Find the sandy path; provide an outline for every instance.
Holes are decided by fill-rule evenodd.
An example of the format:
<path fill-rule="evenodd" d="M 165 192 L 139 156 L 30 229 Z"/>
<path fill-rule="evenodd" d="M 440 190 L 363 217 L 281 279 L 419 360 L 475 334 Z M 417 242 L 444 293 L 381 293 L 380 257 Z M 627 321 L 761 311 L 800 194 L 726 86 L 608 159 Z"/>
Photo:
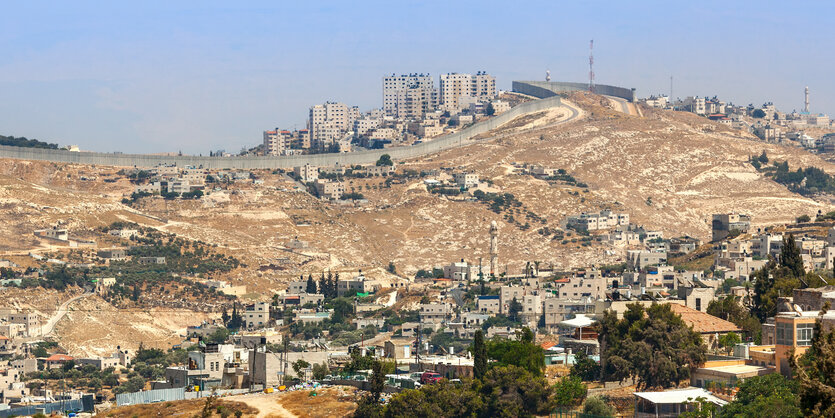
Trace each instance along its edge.
<path fill-rule="evenodd" d="M 225 400 L 235 401 L 244 403 L 259 410 L 257 417 L 258 418 L 296 417 L 280 404 L 279 400 L 282 395 L 281 393 L 266 394 L 262 393 L 253 394 L 240 395 L 223 398 Z"/>

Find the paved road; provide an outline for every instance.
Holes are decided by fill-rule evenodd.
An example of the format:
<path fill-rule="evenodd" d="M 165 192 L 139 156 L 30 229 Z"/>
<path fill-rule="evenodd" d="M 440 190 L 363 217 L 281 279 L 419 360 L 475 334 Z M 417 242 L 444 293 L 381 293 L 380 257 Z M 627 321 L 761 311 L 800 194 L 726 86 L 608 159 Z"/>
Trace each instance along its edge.
<path fill-rule="evenodd" d="M 55 313 L 42 327 L 42 336 L 46 336 L 52 333 L 55 327 L 60 320 L 67 314 L 69 305 L 76 301 L 87 297 L 92 295 L 92 292 L 85 292 L 66 301 L 57 309 Z"/>

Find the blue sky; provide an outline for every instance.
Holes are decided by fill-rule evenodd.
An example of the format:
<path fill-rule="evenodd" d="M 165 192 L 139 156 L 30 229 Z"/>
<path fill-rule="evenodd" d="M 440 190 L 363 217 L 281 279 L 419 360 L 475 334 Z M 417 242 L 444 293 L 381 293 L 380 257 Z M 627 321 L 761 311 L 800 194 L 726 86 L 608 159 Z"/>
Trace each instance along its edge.
<path fill-rule="evenodd" d="M 99 151 L 207 153 L 218 148 L 233 151 L 260 143 L 263 129 L 304 127 L 308 106 L 328 100 L 342 101 L 365 110 L 381 106 L 381 76 L 392 73 L 428 72 L 437 78 L 438 73 L 487 71 L 496 76 L 499 88 L 509 89 L 513 79 L 542 79 L 547 67 L 556 81 L 587 81 L 588 40 L 594 38 L 596 82 L 637 88 L 639 96 L 669 92 L 669 76 L 675 76 L 674 96 L 716 95 L 739 104 L 773 102 L 782 110 L 802 109 L 804 85 L 811 88 L 812 111 L 835 113 L 835 84 L 832 80 L 835 5 L 828 2 L 619 2 L 395 1 L 367 2 L 155 2 L 30 2 L 5 4 L 0 19 L 0 134 L 30 137 Z"/>

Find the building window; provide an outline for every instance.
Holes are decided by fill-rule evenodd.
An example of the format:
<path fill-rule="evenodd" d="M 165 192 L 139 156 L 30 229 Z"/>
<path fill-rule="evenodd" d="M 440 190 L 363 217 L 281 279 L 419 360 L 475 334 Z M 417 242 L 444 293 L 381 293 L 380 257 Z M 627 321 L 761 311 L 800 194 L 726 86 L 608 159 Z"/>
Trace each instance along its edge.
<path fill-rule="evenodd" d="M 797 331 L 796 340 L 798 346 L 810 346 L 814 332 L 814 324 L 809 323 L 807 324 L 797 324 Z"/>
<path fill-rule="evenodd" d="M 778 322 L 776 325 L 776 345 L 793 345 L 793 324 L 791 323 Z"/>

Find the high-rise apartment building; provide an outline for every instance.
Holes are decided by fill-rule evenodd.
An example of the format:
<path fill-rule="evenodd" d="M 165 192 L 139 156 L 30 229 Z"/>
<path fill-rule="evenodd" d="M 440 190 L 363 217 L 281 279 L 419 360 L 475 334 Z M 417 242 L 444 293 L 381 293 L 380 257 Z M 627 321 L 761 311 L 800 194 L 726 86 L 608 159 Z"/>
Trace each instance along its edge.
<path fill-rule="evenodd" d="M 495 77 L 489 75 L 485 72 L 479 72 L 475 75 L 454 73 L 440 75 L 440 89 L 439 100 L 442 108 L 451 111 L 457 111 L 464 107 L 468 106 L 473 99 L 490 99 L 496 96 L 496 90 Z"/>
<path fill-rule="evenodd" d="M 291 155 L 291 149 L 306 149 L 310 148 L 310 138 L 309 131 L 305 129 L 293 131 L 285 130 L 280 130 L 277 128 L 274 130 L 264 131 L 263 141 L 264 147 L 264 151 L 266 155 Z"/>
<path fill-rule="evenodd" d="M 386 115 L 406 119 L 422 119 L 426 113 L 434 110 L 437 106 L 438 95 L 434 87 L 434 80 L 429 74 L 416 74 L 402 75 L 398 76 L 394 75 L 383 77 L 383 109 Z"/>
<path fill-rule="evenodd" d="M 331 145 L 344 137 L 347 133 L 353 129 L 354 121 L 360 117 L 360 113 L 358 107 L 349 107 L 342 103 L 327 102 L 327 103 L 310 107 L 308 127 L 310 132 L 311 144 L 311 148 L 321 149 Z"/>

